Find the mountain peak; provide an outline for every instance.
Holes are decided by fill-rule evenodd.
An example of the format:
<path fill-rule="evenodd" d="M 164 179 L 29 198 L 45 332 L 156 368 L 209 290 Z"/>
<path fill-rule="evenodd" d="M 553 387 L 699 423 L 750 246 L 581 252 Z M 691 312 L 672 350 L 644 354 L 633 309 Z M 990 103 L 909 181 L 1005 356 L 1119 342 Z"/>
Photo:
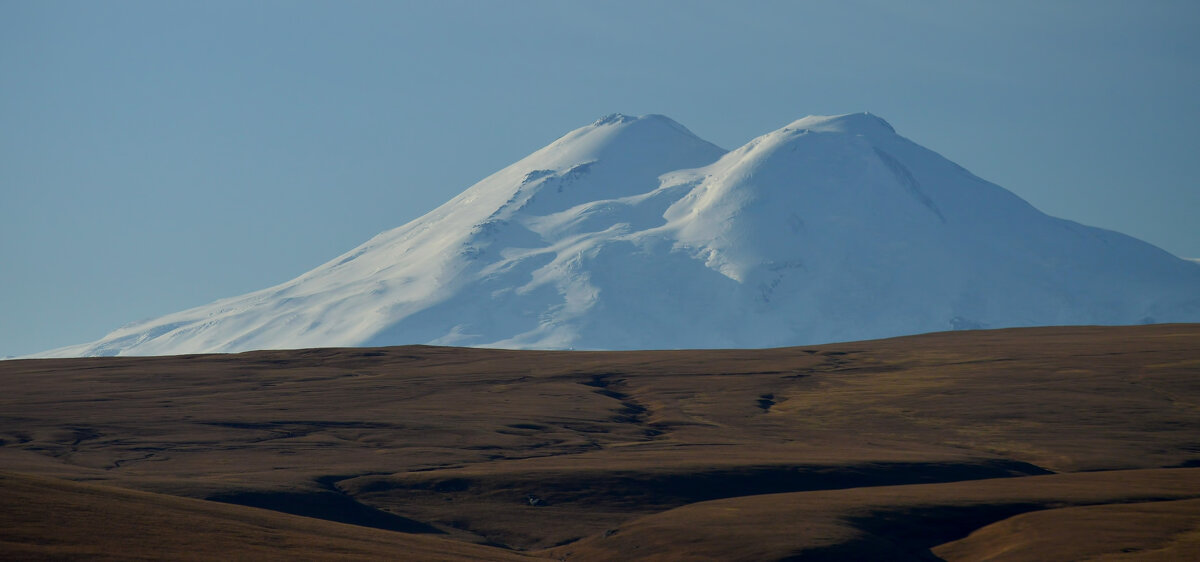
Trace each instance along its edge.
<path fill-rule="evenodd" d="M 271 288 L 120 328 L 97 342 L 46 352 L 43 356 L 179 354 L 325 346 L 425 344 L 531 348 L 629 348 L 765 347 L 867 339 L 939 330 L 1038 325 L 1180 322 L 1200 320 L 1200 267 L 1128 237 L 1046 216 L 1001 188 L 978 179 L 933 152 L 899 138 L 887 122 L 869 113 L 805 117 L 729 152 L 703 140 L 666 116 L 613 114 L 579 128 L 479 182 L 425 216 L 387 232 L 293 280 Z"/>
<path fill-rule="evenodd" d="M 595 126 L 626 124 L 640 121 L 663 122 L 677 126 L 682 127 L 679 123 L 664 115 L 658 114 L 649 114 L 634 116 L 621 113 L 612 113 L 599 118 L 590 125 Z"/>
<path fill-rule="evenodd" d="M 804 129 L 816 132 L 835 132 L 862 135 L 895 135 L 895 129 L 885 120 L 868 112 L 860 112 L 833 116 L 809 115 L 790 124 L 787 128 Z"/>
<path fill-rule="evenodd" d="M 665 127 L 693 138 L 700 139 L 694 133 L 678 122 L 664 115 L 658 114 L 648 114 L 635 116 L 619 113 L 613 113 L 604 116 L 592 122 L 588 128 L 597 128 L 611 126 L 620 126 L 616 128 L 636 127 L 641 128 L 658 128 Z"/>
<path fill-rule="evenodd" d="M 592 126 L 599 126 L 629 123 L 638 119 L 638 117 L 619 113 L 612 113 L 595 120 L 592 124 Z"/>
<path fill-rule="evenodd" d="M 684 126 L 665 116 L 656 114 L 633 116 L 614 112 L 572 131 L 519 163 L 521 167 L 533 166 L 537 169 L 563 169 L 594 161 L 638 162 L 657 169 L 654 176 L 676 168 L 701 166 L 716 160 L 724 150 L 698 137 Z"/>

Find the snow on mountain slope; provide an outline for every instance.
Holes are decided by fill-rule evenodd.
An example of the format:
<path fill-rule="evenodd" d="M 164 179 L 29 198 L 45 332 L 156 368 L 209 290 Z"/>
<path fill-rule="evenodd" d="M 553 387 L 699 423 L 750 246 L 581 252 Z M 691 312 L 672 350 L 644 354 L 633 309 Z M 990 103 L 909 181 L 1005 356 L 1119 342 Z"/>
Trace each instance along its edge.
<path fill-rule="evenodd" d="M 762 347 L 863 339 L 950 329 L 1041 325 L 1200 321 L 1200 267 L 1128 236 L 1046 216 L 1019 198 L 898 135 L 884 120 L 869 114 L 806 117 L 727 153 L 664 116 L 608 116 L 577 130 L 487 178 L 425 216 L 377 236 L 348 253 L 282 285 L 118 329 L 97 342 L 46 352 L 42 356 L 178 354 L 256 349 L 422 343 L 523 348 L 598 348 Z"/>

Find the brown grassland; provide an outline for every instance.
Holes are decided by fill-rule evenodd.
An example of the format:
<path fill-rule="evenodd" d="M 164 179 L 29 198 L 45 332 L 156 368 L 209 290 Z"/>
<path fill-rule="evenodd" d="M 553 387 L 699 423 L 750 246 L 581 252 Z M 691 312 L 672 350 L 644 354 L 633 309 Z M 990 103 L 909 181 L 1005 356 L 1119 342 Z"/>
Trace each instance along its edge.
<path fill-rule="evenodd" d="M 546 352 L 426 347 L 319 349 L 163 357 L 0 361 L 0 559 L 52 559 L 775 560 L 1200 560 L 1200 323 L 1130 327 L 1060 327 L 943 333 L 865 342 L 760 350 Z"/>

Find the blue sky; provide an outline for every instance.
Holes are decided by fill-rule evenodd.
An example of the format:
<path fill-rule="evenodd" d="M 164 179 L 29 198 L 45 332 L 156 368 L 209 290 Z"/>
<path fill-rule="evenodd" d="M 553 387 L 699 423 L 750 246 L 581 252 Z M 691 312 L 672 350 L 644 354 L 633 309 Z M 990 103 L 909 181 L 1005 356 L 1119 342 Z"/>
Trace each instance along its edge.
<path fill-rule="evenodd" d="M 266 2 L 0 2 L 0 357 L 93 340 L 120 325 L 255 290 L 290 279 L 383 231 L 414 219 L 494 171 L 605 113 L 664 113 L 727 149 L 805 115 L 870 111 L 890 121 L 898 132 L 1021 196 L 1047 213 L 1137 236 L 1179 256 L 1200 257 L 1200 33 L 1200 5 L 1193 1 L 969 2 L 956 1 L 720 2 Z"/>

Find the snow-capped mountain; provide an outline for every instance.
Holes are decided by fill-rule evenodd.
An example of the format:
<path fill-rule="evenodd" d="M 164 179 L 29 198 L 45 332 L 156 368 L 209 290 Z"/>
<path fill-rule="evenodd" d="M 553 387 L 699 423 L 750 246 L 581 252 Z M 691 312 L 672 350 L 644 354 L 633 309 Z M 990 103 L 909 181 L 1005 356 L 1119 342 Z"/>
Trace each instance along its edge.
<path fill-rule="evenodd" d="M 764 347 L 866 339 L 941 330 L 1043 325 L 1200 321 L 1200 266 L 1128 236 L 1044 215 L 1016 196 L 899 135 L 883 119 L 862 113 L 837 116 L 808 116 L 727 153 L 666 117 L 611 115 L 575 131 L 481 181 L 424 217 L 379 235 L 359 247 L 291 281 L 278 286 L 120 328 L 99 341 L 46 352 L 40 356 L 153 355 L 328 346 L 368 346 L 420 343 L 473 346 L 586 349 Z"/>

